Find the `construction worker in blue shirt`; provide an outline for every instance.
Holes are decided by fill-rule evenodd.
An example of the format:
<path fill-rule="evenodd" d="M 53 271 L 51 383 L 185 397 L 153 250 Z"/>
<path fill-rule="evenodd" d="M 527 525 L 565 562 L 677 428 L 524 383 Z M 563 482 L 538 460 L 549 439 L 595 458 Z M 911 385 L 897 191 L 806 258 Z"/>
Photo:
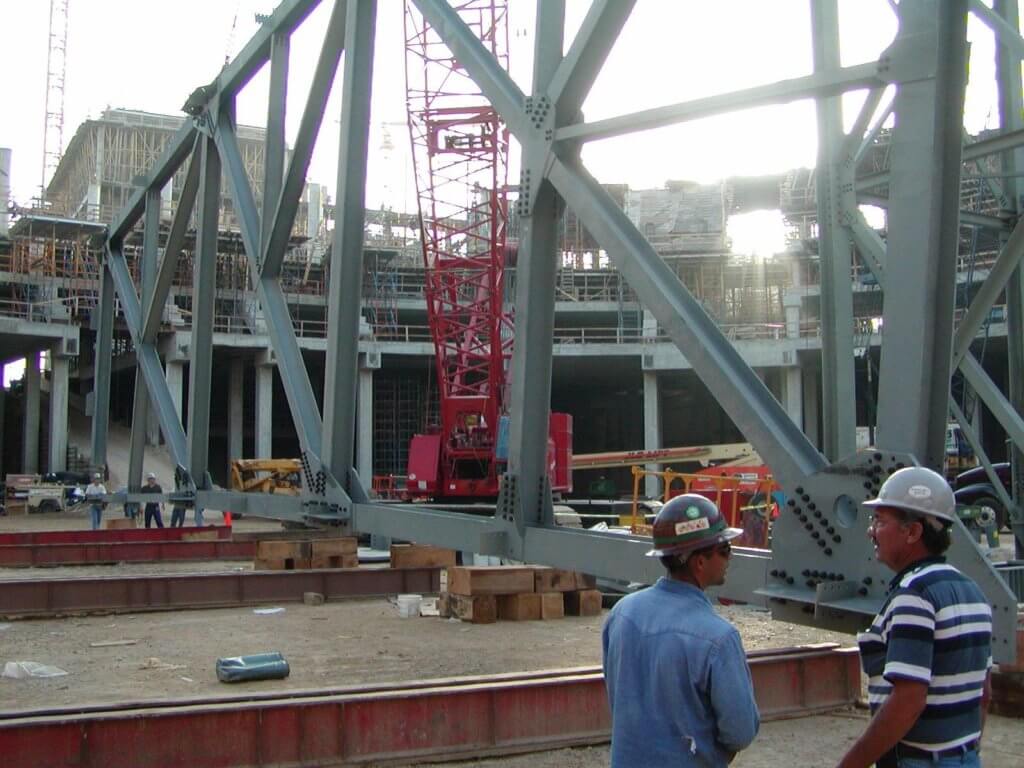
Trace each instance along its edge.
<path fill-rule="evenodd" d="M 704 590 L 724 583 L 731 552 L 729 541 L 743 532 L 729 527 L 713 502 L 695 493 L 675 497 L 660 509 L 653 526 L 654 547 L 647 556 L 658 557 L 668 572 L 651 587 L 625 597 L 612 609 L 603 629 L 604 676 L 612 715 L 611 766 L 617 768 L 656 766 L 727 766 L 756 736 L 760 724 L 748 665 L 738 630 L 716 613 Z"/>

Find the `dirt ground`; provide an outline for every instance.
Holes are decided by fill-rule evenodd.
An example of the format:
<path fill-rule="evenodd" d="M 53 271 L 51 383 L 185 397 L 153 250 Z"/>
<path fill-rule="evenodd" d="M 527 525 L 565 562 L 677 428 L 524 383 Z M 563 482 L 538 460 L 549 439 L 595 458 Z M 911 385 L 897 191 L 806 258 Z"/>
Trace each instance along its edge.
<path fill-rule="evenodd" d="M 257 614 L 250 608 L 163 612 L 0 622 L 0 661 L 34 661 L 61 667 L 68 675 L 50 679 L 16 680 L 0 678 L 0 711 L 26 710 L 96 703 L 239 694 L 242 690 L 216 681 L 216 658 L 279 650 L 289 661 L 292 673 L 287 680 L 246 683 L 246 693 L 592 665 L 600 664 L 600 632 L 604 617 L 570 618 L 559 621 L 471 625 L 435 618 L 400 619 L 396 606 L 385 599 L 338 601 L 315 607 L 288 602 L 279 613 Z M 764 725 L 757 742 L 733 764 L 742 768 L 830 765 L 865 726 L 866 713 L 857 710 Z M 801 626 L 772 622 L 766 611 L 746 606 L 719 607 L 719 611 L 738 626 L 748 650 L 829 641 L 850 645 L 851 637 Z M 0 579 L 45 578 L 249 570 L 250 562 L 154 564 L 0 570 Z M 992 717 L 984 745 L 986 768 L 1020 766 L 1024 757 L 1024 730 L 1018 721 Z M 594 747 L 459 764 L 508 768 L 608 765 L 608 747 Z M 35 517 L 0 518 L 0 530 L 68 529 L 86 521 L 73 516 Z M 237 522 L 237 530 L 273 530 L 277 524 L 248 519 Z M 134 641 L 129 644 L 94 646 L 114 641 Z"/>

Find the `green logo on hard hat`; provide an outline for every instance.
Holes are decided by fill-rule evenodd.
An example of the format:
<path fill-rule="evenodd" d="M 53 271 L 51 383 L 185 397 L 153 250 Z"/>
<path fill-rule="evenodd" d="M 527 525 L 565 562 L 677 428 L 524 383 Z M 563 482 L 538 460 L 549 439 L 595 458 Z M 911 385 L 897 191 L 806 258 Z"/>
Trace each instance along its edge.
<path fill-rule="evenodd" d="M 694 506 L 689 506 L 685 512 L 686 516 L 691 519 L 696 519 L 701 516 L 701 512 L 698 507 Z"/>

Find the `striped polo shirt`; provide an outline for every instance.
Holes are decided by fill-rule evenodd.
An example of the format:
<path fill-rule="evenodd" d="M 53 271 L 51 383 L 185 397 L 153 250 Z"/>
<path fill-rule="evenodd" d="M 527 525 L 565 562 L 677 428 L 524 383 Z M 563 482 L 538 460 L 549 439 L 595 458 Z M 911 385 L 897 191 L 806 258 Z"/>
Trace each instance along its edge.
<path fill-rule="evenodd" d="M 907 567 L 892 580 L 886 602 L 868 630 L 858 636 L 863 669 L 868 677 L 869 703 L 873 714 L 891 695 L 894 680 L 905 679 L 928 683 L 926 706 L 919 719 L 900 742 L 923 750 L 938 751 L 956 747 L 981 737 L 981 702 L 985 680 L 992 663 L 991 650 L 992 618 L 991 608 L 980 588 L 970 579 L 940 557 L 921 560 Z"/>

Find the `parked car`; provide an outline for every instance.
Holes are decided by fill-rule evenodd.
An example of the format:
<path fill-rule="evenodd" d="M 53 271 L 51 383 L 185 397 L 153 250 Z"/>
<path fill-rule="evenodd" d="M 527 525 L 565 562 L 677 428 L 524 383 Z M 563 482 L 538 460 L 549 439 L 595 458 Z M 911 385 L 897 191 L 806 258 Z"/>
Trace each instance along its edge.
<path fill-rule="evenodd" d="M 1000 500 L 995 488 L 989 479 L 983 467 L 979 466 L 958 474 L 951 483 L 957 503 L 961 504 L 991 508 L 997 522 L 997 530 L 1001 530 L 1008 525 L 1009 517 L 1008 512 Z M 993 463 L 993 468 L 1007 493 L 1011 493 L 1011 470 L 1009 462 Z"/>

